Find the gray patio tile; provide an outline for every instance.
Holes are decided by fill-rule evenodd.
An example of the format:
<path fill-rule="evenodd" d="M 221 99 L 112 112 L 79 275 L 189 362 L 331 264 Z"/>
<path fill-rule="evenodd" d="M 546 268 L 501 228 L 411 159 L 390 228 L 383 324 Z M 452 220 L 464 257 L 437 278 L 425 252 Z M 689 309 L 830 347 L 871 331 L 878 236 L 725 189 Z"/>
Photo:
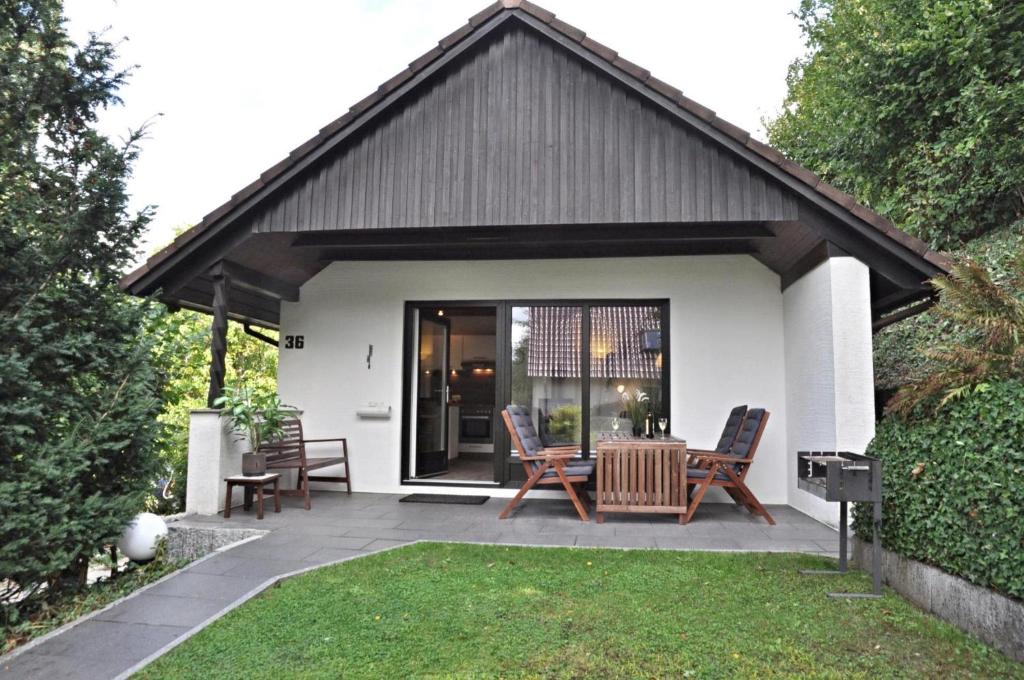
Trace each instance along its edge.
<path fill-rule="evenodd" d="M 309 540 L 298 540 L 280 545 L 264 545 L 259 542 L 254 542 L 243 545 L 225 552 L 230 552 L 231 556 L 249 561 L 257 561 L 269 559 L 298 560 L 304 559 L 321 547 L 321 542 Z M 320 536 L 316 537 L 325 541 L 335 538 L 331 536 Z"/>
<path fill-rule="evenodd" d="M 370 539 L 385 539 L 405 541 L 425 540 L 439 535 L 443 532 L 437 531 L 409 530 L 395 529 L 355 528 L 348 531 L 346 535 L 354 537 L 362 537 Z"/>
<path fill-rule="evenodd" d="M 371 537 L 342 536 L 323 536 L 308 544 L 316 548 L 355 550 L 362 549 L 375 539 Z M 291 554 L 287 554 L 288 559 L 311 559 L 307 554 L 299 558 Z M 270 558 L 274 555 L 268 555 Z"/>
<path fill-rule="evenodd" d="M 800 525 L 779 525 L 773 526 L 767 525 L 761 528 L 763 532 L 768 538 L 783 540 L 795 539 L 806 540 L 838 540 L 838 532 L 824 525 L 806 524 Z"/>
<path fill-rule="evenodd" d="M 655 541 L 658 548 L 679 550 L 711 550 L 732 551 L 741 549 L 740 544 L 730 538 L 716 537 L 686 536 L 674 536 L 670 537 L 656 537 Z"/>
<path fill-rule="evenodd" d="M 127 667 L 120 657 L 114 656 L 103 659 L 87 659 L 46 654 L 31 650 L 20 655 L 0 668 L 0 678 L 8 678 L 22 680 L 92 680 L 113 677 Z"/>
<path fill-rule="evenodd" d="M 219 575 L 245 561 L 243 558 L 231 556 L 225 553 L 217 554 L 210 558 L 194 564 L 187 568 L 188 573 L 194 573 Z"/>
<path fill-rule="evenodd" d="M 94 620 L 165 626 L 177 626 L 191 628 L 223 609 L 226 605 L 225 601 L 165 596 L 146 592 L 130 599 L 97 615 Z"/>
<path fill-rule="evenodd" d="M 136 624 L 98 620 L 93 618 L 45 642 L 46 654 L 86 660 L 92 662 L 113 657 L 126 662 L 124 668 L 147 656 L 186 632 L 188 627 Z"/>
<path fill-rule="evenodd" d="M 548 534 L 531 537 L 515 534 L 500 534 L 494 538 L 487 540 L 479 541 L 488 543 L 536 546 L 566 547 L 576 545 L 577 536 L 570 534 L 561 535 L 557 534 Z"/>
<path fill-rule="evenodd" d="M 655 537 L 638 535 L 628 536 L 603 536 L 582 535 L 577 536 L 576 545 L 582 547 L 602 547 L 625 548 L 653 548 L 657 547 L 656 541 Z"/>
<path fill-rule="evenodd" d="M 366 552 L 370 552 L 383 550 L 409 544 L 408 542 L 399 540 L 379 539 L 373 541 L 362 549 Z"/>
<path fill-rule="evenodd" d="M 334 562 L 355 557 L 366 554 L 364 551 L 351 549 L 322 548 L 305 559 L 312 563 L 325 563 Z"/>
<path fill-rule="evenodd" d="M 307 561 L 295 560 L 261 559 L 263 560 L 247 560 L 242 564 L 225 572 L 224 576 L 263 580 L 272 577 L 302 569 L 311 565 Z"/>
<path fill-rule="evenodd" d="M 214 600 L 230 602 L 245 594 L 263 582 L 264 578 L 196 572 L 190 569 L 158 584 L 147 590 L 146 594 L 183 598 Z M 229 564 L 228 570 L 243 569 L 248 561 L 240 560 Z"/>
<path fill-rule="evenodd" d="M 355 528 L 378 528 L 382 529 L 395 528 L 405 520 L 395 519 L 369 518 L 364 518 L 350 517 L 346 515 L 338 524 L 347 530 Z"/>
<path fill-rule="evenodd" d="M 440 528 L 447 532 L 452 532 L 467 531 L 474 527 L 476 522 L 469 520 L 447 520 L 440 523 L 431 519 L 415 519 L 402 521 L 396 528 L 403 530 L 436 530 Z"/>
<path fill-rule="evenodd" d="M 320 524 L 302 523 L 298 523 L 288 526 L 287 531 L 292 534 L 303 534 L 309 536 L 343 536 L 346 532 L 346 528 L 340 518 L 331 523 Z"/>

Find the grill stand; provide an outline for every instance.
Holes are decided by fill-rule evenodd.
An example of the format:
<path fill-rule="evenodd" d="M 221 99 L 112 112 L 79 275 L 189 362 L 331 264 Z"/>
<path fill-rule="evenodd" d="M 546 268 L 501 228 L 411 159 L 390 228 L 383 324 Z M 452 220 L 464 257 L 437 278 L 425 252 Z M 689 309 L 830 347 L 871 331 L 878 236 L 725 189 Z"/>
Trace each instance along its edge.
<path fill-rule="evenodd" d="M 802 575 L 844 575 L 848 573 L 848 501 L 870 502 L 872 506 L 872 561 L 873 591 L 869 593 L 832 592 L 827 595 L 831 598 L 852 598 L 873 599 L 882 597 L 881 550 L 882 502 L 881 475 L 881 462 L 868 456 L 846 452 L 798 452 L 798 480 L 800 488 L 826 500 L 840 503 L 839 552 L 839 570 L 799 570 Z"/>
<path fill-rule="evenodd" d="M 881 527 L 881 503 L 872 503 L 873 509 L 872 540 L 872 558 L 873 592 L 867 593 L 832 592 L 827 595 L 831 598 L 845 598 L 876 599 L 882 597 L 881 569 L 881 550 L 879 538 Z M 844 575 L 848 573 L 848 505 L 847 501 L 840 501 L 839 552 L 839 570 L 799 570 L 802 575 Z"/>

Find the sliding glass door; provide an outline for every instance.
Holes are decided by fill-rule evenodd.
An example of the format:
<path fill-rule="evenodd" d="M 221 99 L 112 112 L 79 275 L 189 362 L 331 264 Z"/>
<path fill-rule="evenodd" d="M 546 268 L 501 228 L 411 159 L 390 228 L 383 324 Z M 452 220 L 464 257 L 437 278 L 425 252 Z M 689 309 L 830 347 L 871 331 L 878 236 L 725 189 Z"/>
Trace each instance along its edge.
<path fill-rule="evenodd" d="M 667 303 L 663 301 L 598 301 L 548 302 L 534 301 L 510 304 L 511 326 L 508 345 L 510 376 L 506 402 L 529 407 L 537 431 L 545 446 L 577 445 L 581 457 L 590 457 L 602 432 L 658 429 L 658 423 L 663 418 L 668 432 L 667 365 Z M 506 479 L 518 479 L 522 474 L 515 457 L 519 453 L 509 446 L 509 471 Z"/>
<path fill-rule="evenodd" d="M 508 404 L 527 406 L 544 446 L 575 446 L 582 458 L 590 458 L 602 433 L 655 426 L 669 413 L 668 302 L 663 300 L 533 300 L 525 301 L 439 301 L 406 303 L 406 399 L 404 411 L 402 481 L 408 483 L 459 483 L 518 484 L 525 474 L 499 413 Z M 490 424 L 478 432 L 471 427 Z"/>
<path fill-rule="evenodd" d="M 545 446 L 562 446 L 581 443 L 583 406 L 581 373 L 582 357 L 582 308 L 578 306 L 533 306 L 512 306 L 511 353 L 511 403 L 529 407 L 535 426 Z"/>

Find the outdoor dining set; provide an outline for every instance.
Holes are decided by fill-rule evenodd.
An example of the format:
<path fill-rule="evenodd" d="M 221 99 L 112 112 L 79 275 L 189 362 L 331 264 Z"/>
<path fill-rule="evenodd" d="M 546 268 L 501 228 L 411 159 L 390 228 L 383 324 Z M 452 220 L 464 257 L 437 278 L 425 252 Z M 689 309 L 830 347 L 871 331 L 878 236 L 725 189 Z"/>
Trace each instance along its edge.
<path fill-rule="evenodd" d="M 590 510 L 596 510 L 598 523 L 604 522 L 604 512 L 677 514 L 682 525 L 690 521 L 711 487 L 720 487 L 738 504 L 773 525 L 775 521 L 746 484 L 745 480 L 770 415 L 766 409 L 737 406 L 730 412 L 717 445 L 712 449 L 689 449 L 685 440 L 669 436 L 647 438 L 613 432 L 603 434 L 597 444 L 596 458 L 592 460 L 579 459 L 577 445 L 545 446 L 533 423 L 529 408 L 510 404 L 501 414 L 526 472 L 527 480 L 501 513 L 500 518 L 507 519 L 529 490 L 537 486 L 554 485 L 565 489 L 581 520 L 588 521 Z M 596 472 L 596 501 L 592 503 L 587 487 Z"/>

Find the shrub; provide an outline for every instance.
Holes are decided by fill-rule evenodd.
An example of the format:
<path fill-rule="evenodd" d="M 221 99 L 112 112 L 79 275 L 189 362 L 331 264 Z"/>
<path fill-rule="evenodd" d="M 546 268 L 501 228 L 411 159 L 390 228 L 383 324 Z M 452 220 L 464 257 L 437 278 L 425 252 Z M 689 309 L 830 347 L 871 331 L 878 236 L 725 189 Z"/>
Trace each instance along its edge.
<path fill-rule="evenodd" d="M 983 385 L 963 398 L 949 403 L 936 418 L 921 408 L 909 420 L 891 416 L 883 419 L 867 452 L 884 460 L 883 545 L 894 552 L 938 567 L 976 583 L 1024 600 L 1024 383 L 1013 379 Z M 854 527 L 862 538 L 870 538 L 870 507 L 858 507 Z"/>

